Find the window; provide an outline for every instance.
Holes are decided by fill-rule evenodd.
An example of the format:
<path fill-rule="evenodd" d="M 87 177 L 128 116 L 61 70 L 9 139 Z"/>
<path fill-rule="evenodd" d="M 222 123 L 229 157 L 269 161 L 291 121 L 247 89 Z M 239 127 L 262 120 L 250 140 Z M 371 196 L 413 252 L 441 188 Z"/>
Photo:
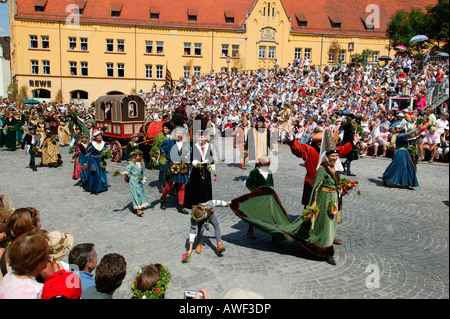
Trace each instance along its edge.
<path fill-rule="evenodd" d="M 45 75 L 50 75 L 50 61 L 46 60 L 42 61 L 42 67 L 44 68 L 42 68 L 44 76 Z"/>
<path fill-rule="evenodd" d="M 238 57 L 239 55 L 239 45 L 232 45 L 232 57 Z"/>
<path fill-rule="evenodd" d="M 138 112 L 137 103 L 135 101 L 131 101 L 130 103 L 129 101 L 129 118 L 133 118 L 138 116 Z"/>
<path fill-rule="evenodd" d="M 183 77 L 185 78 L 189 78 L 190 76 L 190 67 L 186 66 L 184 66 L 183 69 Z"/>
<path fill-rule="evenodd" d="M 343 50 L 339 52 L 339 62 L 344 62 L 346 58 L 346 52 L 347 51 Z"/>
<path fill-rule="evenodd" d="M 107 77 L 113 77 L 114 75 L 114 68 L 113 63 L 107 63 L 106 66 L 107 73 Z"/>
<path fill-rule="evenodd" d="M 266 47 L 264 46 L 260 46 L 259 49 L 259 58 L 266 58 Z"/>
<path fill-rule="evenodd" d="M 145 65 L 145 77 L 148 78 L 152 78 L 153 76 L 153 69 L 152 65 Z"/>
<path fill-rule="evenodd" d="M 311 50 L 313 49 L 308 48 L 306 50 L 305 48 L 304 57 L 306 59 L 312 60 L 311 59 Z"/>
<path fill-rule="evenodd" d="M 156 78 L 158 79 L 162 79 L 163 77 L 163 66 L 161 65 L 157 65 L 156 68 Z"/>
<path fill-rule="evenodd" d="M 301 56 L 302 50 L 302 48 L 295 48 L 294 57 L 296 59 L 301 59 L 302 55 Z"/>
<path fill-rule="evenodd" d="M 221 69 L 221 73 L 226 74 L 224 73 L 228 73 L 228 68 L 226 67 L 222 67 Z"/>
<path fill-rule="evenodd" d="M 201 67 L 199 66 L 194 66 L 194 76 L 196 77 L 200 77 L 201 73 Z"/>
<path fill-rule="evenodd" d="M 234 17 L 226 17 L 225 19 L 227 24 L 234 24 Z"/>
<path fill-rule="evenodd" d="M 37 60 L 31 60 L 31 74 L 39 74 L 39 64 Z"/>
<path fill-rule="evenodd" d="M 114 50 L 114 40 L 112 39 L 107 39 L 106 42 L 106 51 L 109 52 L 113 52 Z"/>
<path fill-rule="evenodd" d="M 69 62 L 69 67 L 70 75 L 75 76 L 77 75 L 77 62 Z"/>
<path fill-rule="evenodd" d="M 74 37 L 69 37 L 69 49 L 72 50 L 76 50 L 77 43 L 77 39 Z"/>
<path fill-rule="evenodd" d="M 159 20 L 159 13 L 151 13 L 150 15 L 150 19 L 153 20 Z"/>
<path fill-rule="evenodd" d="M 163 42 L 156 42 L 156 54 L 161 54 L 162 56 L 163 52 Z"/>
<path fill-rule="evenodd" d="M 372 54 L 372 62 L 374 63 L 378 63 L 379 53 L 378 51 L 373 51 Z"/>
<path fill-rule="evenodd" d="M 86 38 L 80 38 L 80 47 L 82 51 L 87 51 L 88 49 L 88 39 Z"/>
<path fill-rule="evenodd" d="M 153 41 L 147 41 L 145 42 L 146 54 L 152 54 L 153 52 Z"/>
<path fill-rule="evenodd" d="M 120 52 L 124 52 L 124 40 L 117 40 L 117 51 Z"/>
<path fill-rule="evenodd" d="M 188 21 L 192 22 L 196 22 L 197 20 L 197 15 L 192 15 L 194 14 L 189 15 L 188 13 Z"/>
<path fill-rule="evenodd" d="M 274 47 L 269 47 L 268 56 L 269 59 L 274 59 L 275 57 L 275 52 L 276 48 Z"/>
<path fill-rule="evenodd" d="M 328 62 L 332 63 L 335 62 L 335 54 L 337 53 L 333 52 L 331 52 L 329 53 Z"/>
<path fill-rule="evenodd" d="M 114 17 L 120 17 L 120 13 L 121 11 L 116 10 L 112 10 L 111 12 L 111 16 Z"/>
<path fill-rule="evenodd" d="M 38 40 L 36 35 L 30 35 L 30 48 L 38 48 Z"/>
<path fill-rule="evenodd" d="M 194 45 L 194 55 L 196 56 L 200 56 L 202 55 L 201 44 L 197 43 L 195 44 Z"/>
<path fill-rule="evenodd" d="M 341 29 L 341 23 L 339 22 L 332 22 L 332 28 L 335 29 Z"/>
<path fill-rule="evenodd" d="M 184 43 L 184 55 L 191 55 L 191 43 Z"/>
<path fill-rule="evenodd" d="M 228 55 L 229 45 L 227 44 L 222 44 L 222 52 L 221 56 L 223 57 L 227 57 Z"/>
<path fill-rule="evenodd" d="M 49 47 L 49 36 L 41 36 L 41 45 L 43 49 L 48 49 Z"/>
<path fill-rule="evenodd" d="M 117 76 L 120 77 L 124 77 L 124 64 L 122 63 L 118 63 L 117 66 Z"/>
<path fill-rule="evenodd" d="M 88 62 L 82 62 L 80 63 L 81 67 L 81 75 L 84 76 L 88 76 Z"/>

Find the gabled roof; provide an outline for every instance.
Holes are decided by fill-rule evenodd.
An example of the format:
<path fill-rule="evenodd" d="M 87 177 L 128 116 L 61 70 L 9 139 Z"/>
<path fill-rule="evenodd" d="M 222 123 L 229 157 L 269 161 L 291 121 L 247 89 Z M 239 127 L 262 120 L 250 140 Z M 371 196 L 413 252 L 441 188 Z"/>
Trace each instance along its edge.
<path fill-rule="evenodd" d="M 17 0 L 17 18 L 44 19 L 65 21 L 69 13 L 65 12 L 67 6 L 74 3 L 83 9 L 79 22 L 155 26 L 218 29 L 242 29 L 247 15 L 253 10 L 258 0 Z M 370 0 L 281 0 L 284 7 L 284 12 L 291 17 L 291 28 L 293 32 L 328 34 L 385 36 L 386 26 L 392 15 L 399 9 L 420 8 L 424 10 L 427 5 L 434 5 L 439 0 L 417 0 L 399 1 L 379 0 L 375 2 Z M 376 5 L 379 12 L 379 27 L 371 28 L 371 21 L 365 19 L 370 15 L 375 13 L 370 6 Z M 35 12 L 35 6 L 45 6 L 44 12 Z M 111 11 L 116 11 L 113 17 Z"/>

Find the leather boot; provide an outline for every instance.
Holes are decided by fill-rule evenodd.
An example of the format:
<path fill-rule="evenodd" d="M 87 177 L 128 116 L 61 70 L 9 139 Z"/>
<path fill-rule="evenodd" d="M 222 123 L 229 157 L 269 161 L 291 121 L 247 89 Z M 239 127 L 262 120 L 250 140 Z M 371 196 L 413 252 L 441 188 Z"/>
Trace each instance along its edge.
<path fill-rule="evenodd" d="M 195 250 L 197 254 L 200 254 L 202 250 L 202 245 L 201 243 L 197 243 Z"/>
<path fill-rule="evenodd" d="M 160 207 L 162 210 L 166 210 L 166 201 L 165 200 L 161 200 Z"/>
<path fill-rule="evenodd" d="M 217 252 L 218 254 L 222 254 L 225 250 L 225 248 L 222 244 L 222 242 L 220 242 L 218 243 Z"/>
<path fill-rule="evenodd" d="M 183 214 L 188 214 L 190 213 L 186 210 L 185 209 L 183 204 L 179 204 L 177 209 L 178 211 L 179 212 Z"/>

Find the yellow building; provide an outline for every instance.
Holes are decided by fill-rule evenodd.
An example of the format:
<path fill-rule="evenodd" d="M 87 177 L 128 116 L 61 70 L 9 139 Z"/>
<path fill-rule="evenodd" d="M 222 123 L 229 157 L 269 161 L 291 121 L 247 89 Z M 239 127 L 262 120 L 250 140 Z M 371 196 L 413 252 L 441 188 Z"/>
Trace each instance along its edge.
<path fill-rule="evenodd" d="M 19 87 L 26 86 L 31 97 L 55 100 L 60 93 L 65 103 L 75 100 L 92 101 L 99 96 L 116 92 L 128 94 L 141 91 L 148 92 L 154 85 L 163 86 L 167 67 L 175 80 L 185 77 L 213 72 L 255 70 L 273 68 L 277 59 L 282 69 L 297 58 L 309 58 L 312 64 L 320 66 L 337 61 L 349 62 L 351 53 L 358 53 L 370 48 L 374 53 L 371 59 L 376 62 L 378 56 L 390 54 L 385 29 L 390 17 L 398 8 L 424 7 L 437 1 L 411 1 L 407 3 L 394 3 L 383 0 L 376 7 L 368 0 L 357 1 L 318 0 L 314 1 L 276 0 L 192 0 L 188 1 L 176 0 L 159 1 L 141 0 L 10 0 L 10 22 L 12 77 Z M 338 49 L 330 55 L 330 47 Z"/>

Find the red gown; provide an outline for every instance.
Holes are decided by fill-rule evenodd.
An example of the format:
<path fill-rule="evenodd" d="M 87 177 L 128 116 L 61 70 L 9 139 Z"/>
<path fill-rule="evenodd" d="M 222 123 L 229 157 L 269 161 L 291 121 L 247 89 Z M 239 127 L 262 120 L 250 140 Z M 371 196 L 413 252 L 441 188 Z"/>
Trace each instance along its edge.
<path fill-rule="evenodd" d="M 75 153 L 75 160 L 74 165 L 73 174 L 72 178 L 75 180 L 80 179 L 81 177 L 80 165 L 78 153 L 80 152 L 86 155 L 86 149 L 82 143 L 79 143 L 77 146 Z"/>

